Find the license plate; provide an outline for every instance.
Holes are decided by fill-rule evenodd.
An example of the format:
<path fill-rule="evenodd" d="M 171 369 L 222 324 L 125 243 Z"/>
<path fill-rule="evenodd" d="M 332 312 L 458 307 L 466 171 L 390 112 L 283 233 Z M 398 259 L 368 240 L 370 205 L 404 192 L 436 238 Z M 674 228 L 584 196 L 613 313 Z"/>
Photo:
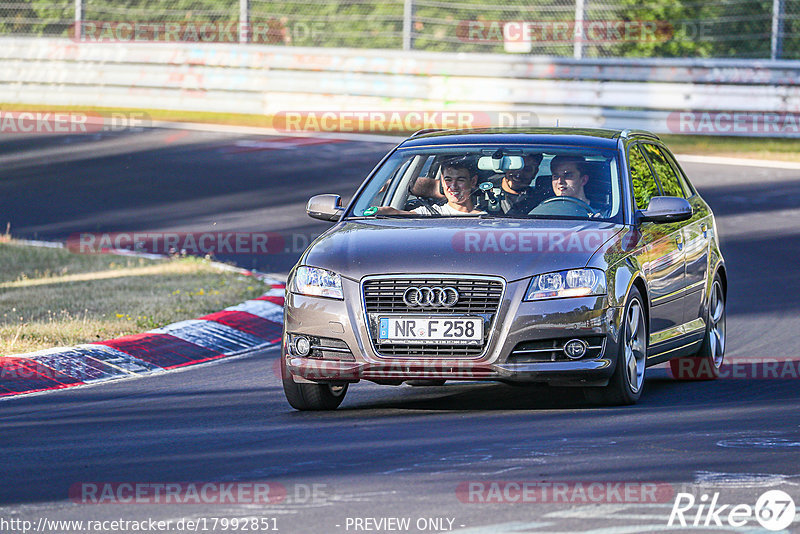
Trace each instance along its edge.
<path fill-rule="evenodd" d="M 404 344 L 419 343 L 452 344 L 462 345 L 467 344 L 480 344 L 483 339 L 483 319 L 479 317 L 459 317 L 455 318 L 435 317 L 423 317 L 380 317 L 378 341 L 385 343 L 397 343 Z"/>

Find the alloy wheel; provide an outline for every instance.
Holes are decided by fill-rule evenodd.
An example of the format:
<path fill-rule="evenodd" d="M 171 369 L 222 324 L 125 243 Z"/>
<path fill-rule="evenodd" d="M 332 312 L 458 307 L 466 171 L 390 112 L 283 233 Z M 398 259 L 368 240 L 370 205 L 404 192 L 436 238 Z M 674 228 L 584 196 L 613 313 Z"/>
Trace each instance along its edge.
<path fill-rule="evenodd" d="M 626 317 L 626 323 L 624 344 L 625 364 L 627 378 L 630 389 L 635 393 L 639 391 L 643 383 L 646 360 L 646 350 L 644 316 L 643 310 L 639 300 L 633 300 L 628 310 Z"/>
<path fill-rule="evenodd" d="M 716 280 L 712 287 L 712 291 L 709 309 L 709 339 L 708 337 L 710 355 L 713 359 L 713 363 L 716 368 L 721 367 L 724 356 L 726 337 L 726 324 L 725 301 L 720 283 Z"/>

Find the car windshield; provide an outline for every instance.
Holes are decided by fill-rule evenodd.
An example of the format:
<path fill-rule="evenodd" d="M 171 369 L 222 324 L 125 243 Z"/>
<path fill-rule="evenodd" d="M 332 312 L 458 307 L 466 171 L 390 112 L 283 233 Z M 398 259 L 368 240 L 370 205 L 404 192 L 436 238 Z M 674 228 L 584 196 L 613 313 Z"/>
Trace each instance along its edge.
<path fill-rule="evenodd" d="M 616 151 L 595 148 L 531 145 L 471 145 L 467 147 L 419 147 L 399 149 L 386 160 L 360 192 L 347 213 L 348 217 L 480 217 L 592 219 L 620 221 L 622 217 L 622 197 Z"/>

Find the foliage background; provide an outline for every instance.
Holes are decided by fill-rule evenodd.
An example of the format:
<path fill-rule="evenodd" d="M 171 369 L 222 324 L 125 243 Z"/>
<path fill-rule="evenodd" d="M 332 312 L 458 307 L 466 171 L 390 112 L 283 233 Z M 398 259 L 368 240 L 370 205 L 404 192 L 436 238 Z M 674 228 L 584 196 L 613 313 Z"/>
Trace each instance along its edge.
<path fill-rule="evenodd" d="M 696 0 L 585 0 L 585 21 L 655 21 L 659 29 L 657 40 L 630 40 L 623 42 L 586 42 L 583 53 L 585 57 L 675 57 L 768 58 L 770 54 L 773 0 L 724 0 L 712 2 Z M 249 0 L 250 23 L 266 25 L 269 30 L 262 42 L 289 46 L 376 48 L 402 48 L 403 42 L 404 0 Z M 412 0 L 412 48 L 417 50 L 489 53 L 505 53 L 502 40 L 477 41 L 466 37 L 465 28 L 470 21 L 488 23 L 494 21 L 573 22 L 575 14 L 574 0 L 548 0 L 533 2 L 514 0 L 504 3 L 494 0 Z M 84 21 L 188 22 L 212 21 L 237 23 L 239 18 L 239 0 L 83 0 Z M 0 35 L 71 36 L 75 3 L 71 0 L 0 0 Z M 800 59 L 800 0 L 783 0 L 781 59 Z M 530 54 L 572 57 L 572 42 L 540 40 L 535 41 Z"/>

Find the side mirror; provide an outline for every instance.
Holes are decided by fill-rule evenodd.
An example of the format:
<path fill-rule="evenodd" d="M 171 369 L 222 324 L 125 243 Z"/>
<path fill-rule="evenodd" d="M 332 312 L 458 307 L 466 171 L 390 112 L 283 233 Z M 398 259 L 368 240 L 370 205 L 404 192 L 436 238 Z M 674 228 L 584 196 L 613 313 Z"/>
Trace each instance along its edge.
<path fill-rule="evenodd" d="M 306 209 L 308 215 L 313 218 L 326 221 L 338 221 L 344 211 L 340 195 L 330 194 L 322 194 L 310 198 L 307 204 Z"/>
<path fill-rule="evenodd" d="M 637 212 L 638 221 L 643 222 L 668 223 L 684 221 L 691 218 L 693 213 L 692 207 L 686 199 L 678 197 L 658 196 L 651 199 L 647 210 Z"/>

